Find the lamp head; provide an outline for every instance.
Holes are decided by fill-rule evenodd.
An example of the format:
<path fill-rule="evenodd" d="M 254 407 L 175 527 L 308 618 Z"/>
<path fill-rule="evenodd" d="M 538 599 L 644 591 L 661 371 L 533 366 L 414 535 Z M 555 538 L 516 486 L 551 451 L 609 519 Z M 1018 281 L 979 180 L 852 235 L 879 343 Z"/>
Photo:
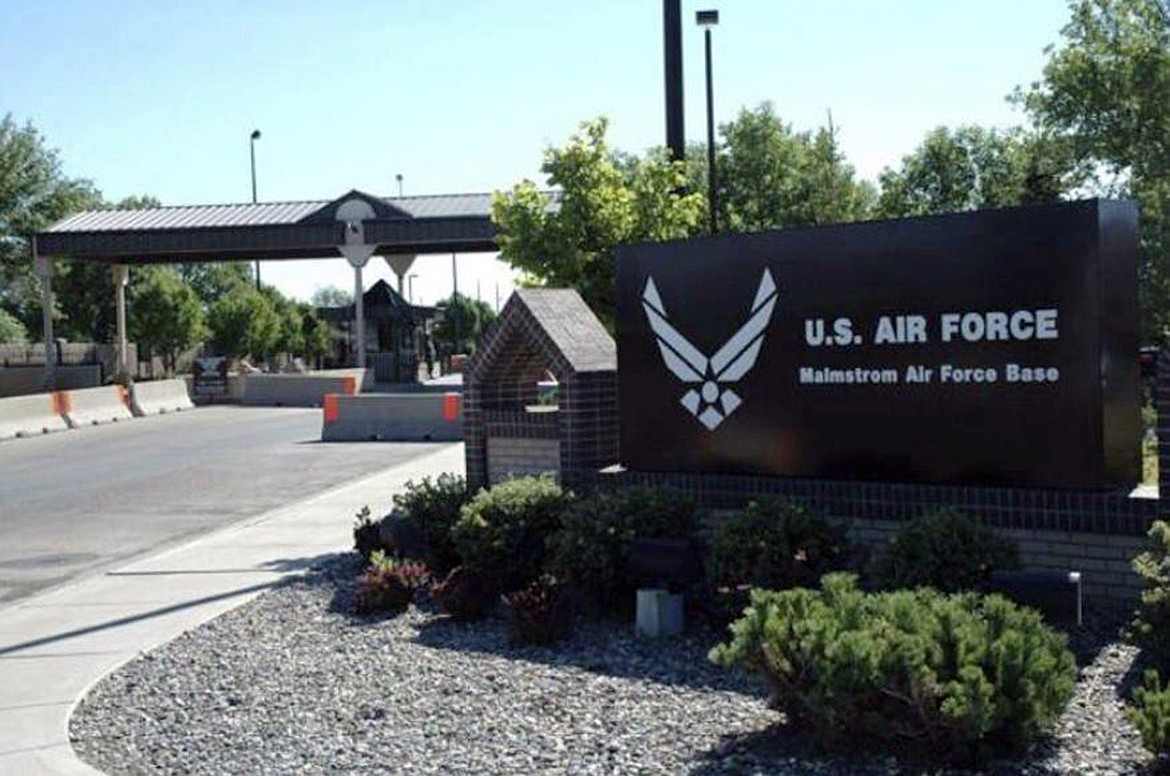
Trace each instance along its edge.
<path fill-rule="evenodd" d="M 719 22 L 719 14 L 718 10 L 702 10 L 696 12 L 696 24 L 701 27 L 707 28 L 716 26 Z"/>
<path fill-rule="evenodd" d="M 254 141 L 260 139 L 261 135 L 261 131 L 257 129 L 252 131 L 250 138 Z"/>

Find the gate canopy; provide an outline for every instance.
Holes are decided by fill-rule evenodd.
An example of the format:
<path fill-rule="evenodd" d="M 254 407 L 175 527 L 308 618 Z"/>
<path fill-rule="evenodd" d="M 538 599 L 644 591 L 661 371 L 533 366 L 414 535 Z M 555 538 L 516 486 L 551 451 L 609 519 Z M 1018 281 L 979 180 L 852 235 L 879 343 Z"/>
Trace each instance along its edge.
<path fill-rule="evenodd" d="M 357 199 L 367 203 L 375 216 L 362 220 L 363 242 L 373 247 L 374 255 L 419 254 L 457 252 L 495 252 L 495 228 L 490 219 L 491 194 L 467 194 L 382 198 L 353 190 L 334 200 L 297 202 L 163 207 L 134 210 L 95 210 L 79 212 L 34 235 L 35 256 L 126 264 L 332 258 L 343 256 L 348 219 L 336 217 L 339 206 Z"/>

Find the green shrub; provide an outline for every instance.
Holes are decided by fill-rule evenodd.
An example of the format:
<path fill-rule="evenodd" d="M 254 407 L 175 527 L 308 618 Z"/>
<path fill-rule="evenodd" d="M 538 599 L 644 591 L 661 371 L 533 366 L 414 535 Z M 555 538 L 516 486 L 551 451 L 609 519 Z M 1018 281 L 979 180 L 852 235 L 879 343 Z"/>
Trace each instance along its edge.
<path fill-rule="evenodd" d="M 372 552 L 385 549 L 380 537 L 380 528 L 379 523 L 371 518 L 370 508 L 366 504 L 355 516 L 355 523 L 353 528 L 354 550 L 360 554 L 366 562 L 370 562 Z"/>
<path fill-rule="evenodd" d="M 423 564 L 411 561 L 402 562 L 394 560 L 381 549 L 372 551 L 368 559 L 369 565 L 359 579 L 354 601 L 354 611 L 359 614 L 393 613 L 398 614 L 406 610 L 418 591 L 424 589 L 429 579 L 429 573 Z"/>
<path fill-rule="evenodd" d="M 544 567 L 546 539 L 559 528 L 561 513 L 573 498 L 550 477 L 525 477 L 505 481 L 479 493 L 464 507 L 452 533 L 456 550 L 467 566 L 492 576 L 504 593 L 518 590 L 538 577 Z"/>
<path fill-rule="evenodd" d="M 728 520 L 719 530 L 712 547 L 712 575 L 717 586 L 733 588 L 745 586 L 781 589 L 797 586 L 815 585 L 824 573 L 841 569 L 850 559 L 852 550 L 843 528 L 795 502 L 784 500 L 750 502 L 746 509 Z"/>
<path fill-rule="evenodd" d="M 567 637 L 572 627 L 572 603 L 565 586 L 556 582 L 555 578 L 545 575 L 523 588 L 504 597 L 509 616 L 509 634 L 511 643 L 518 645 L 551 645 Z"/>
<path fill-rule="evenodd" d="M 879 563 L 877 576 L 884 586 L 891 588 L 930 586 L 945 592 L 982 589 L 989 580 L 992 570 L 1014 568 L 1019 564 L 1016 544 L 969 515 L 951 508 L 943 508 L 919 516 L 902 527 Z"/>
<path fill-rule="evenodd" d="M 1151 669 L 1144 672 L 1144 686 L 1136 688 L 1133 693 L 1134 705 L 1126 710 L 1129 719 L 1140 732 L 1143 746 L 1157 757 L 1164 766 L 1170 753 L 1170 688 L 1162 685 L 1157 671 Z"/>
<path fill-rule="evenodd" d="M 435 481 L 425 476 L 419 483 L 407 482 L 403 493 L 394 496 L 394 506 L 403 512 L 403 521 L 410 531 L 420 537 L 425 549 L 423 558 L 429 568 L 437 574 L 445 574 L 461 562 L 451 537 L 451 530 L 460 517 L 460 510 L 470 499 L 465 478 L 444 472 Z"/>
<path fill-rule="evenodd" d="M 632 600 L 632 585 L 627 579 L 626 568 L 631 540 L 636 537 L 655 538 L 688 538 L 695 532 L 698 522 L 695 504 L 674 492 L 634 489 L 616 494 L 602 494 L 575 502 L 561 514 L 561 528 L 548 539 L 548 570 L 583 596 L 589 605 L 603 609 L 621 608 L 622 603 Z"/>
<path fill-rule="evenodd" d="M 432 586 L 431 595 L 444 612 L 457 620 L 470 621 L 482 619 L 488 612 L 496 599 L 496 592 L 492 581 L 484 574 L 473 569 L 460 566 L 452 570 L 442 582 Z"/>
<path fill-rule="evenodd" d="M 1141 648 L 1147 661 L 1163 672 L 1170 670 L 1170 523 L 1158 519 L 1151 526 L 1148 533 L 1150 542 L 1147 549 L 1133 559 L 1132 568 L 1142 580 L 1143 586 L 1139 606 L 1127 634 L 1129 640 Z"/>
<path fill-rule="evenodd" d="M 354 609 L 356 613 L 364 615 L 383 613 L 399 614 L 407 610 L 413 596 L 412 591 L 392 569 L 369 568 L 359 578 L 354 601 Z"/>
<path fill-rule="evenodd" d="M 851 574 L 828 574 L 819 590 L 754 591 L 744 616 L 732 625 L 732 640 L 711 650 L 712 661 L 761 673 L 770 688 L 774 704 L 796 725 L 825 747 L 879 744 L 895 750 L 912 743 L 926 752 L 946 753 L 961 762 L 1014 752 L 1054 722 L 1073 695 L 1077 671 L 1066 637 L 1044 626 L 1039 614 L 996 595 L 944 594 L 929 588 L 876 593 L 860 593 Z"/>

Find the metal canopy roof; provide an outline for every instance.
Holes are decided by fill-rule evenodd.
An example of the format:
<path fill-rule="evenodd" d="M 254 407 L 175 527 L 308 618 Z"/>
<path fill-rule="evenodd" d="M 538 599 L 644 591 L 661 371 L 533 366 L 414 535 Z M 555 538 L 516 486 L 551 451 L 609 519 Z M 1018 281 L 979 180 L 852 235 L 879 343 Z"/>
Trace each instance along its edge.
<path fill-rule="evenodd" d="M 377 217 L 363 223 L 367 241 L 378 246 L 375 254 L 395 254 L 496 251 L 495 228 L 489 219 L 491 194 L 472 194 L 379 198 L 354 190 L 332 201 L 158 207 L 138 210 L 88 210 L 69 217 L 34 236 L 37 255 L 131 264 L 340 257 L 338 247 L 345 244 L 345 224 L 335 219 L 335 212 L 341 203 L 356 198 L 369 203 Z"/>

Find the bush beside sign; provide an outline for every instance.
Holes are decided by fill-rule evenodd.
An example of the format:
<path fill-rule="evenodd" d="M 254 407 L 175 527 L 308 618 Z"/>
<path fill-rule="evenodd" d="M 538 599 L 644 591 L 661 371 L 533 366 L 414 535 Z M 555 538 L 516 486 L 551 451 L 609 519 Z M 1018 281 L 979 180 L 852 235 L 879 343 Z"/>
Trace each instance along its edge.
<path fill-rule="evenodd" d="M 1129 486 L 1141 477 L 1137 320 L 1137 209 L 1132 202 L 1092 201 L 629 246 L 618 250 L 618 364 L 622 462 L 632 470 L 748 474 L 960 484 L 1079 488 Z"/>

